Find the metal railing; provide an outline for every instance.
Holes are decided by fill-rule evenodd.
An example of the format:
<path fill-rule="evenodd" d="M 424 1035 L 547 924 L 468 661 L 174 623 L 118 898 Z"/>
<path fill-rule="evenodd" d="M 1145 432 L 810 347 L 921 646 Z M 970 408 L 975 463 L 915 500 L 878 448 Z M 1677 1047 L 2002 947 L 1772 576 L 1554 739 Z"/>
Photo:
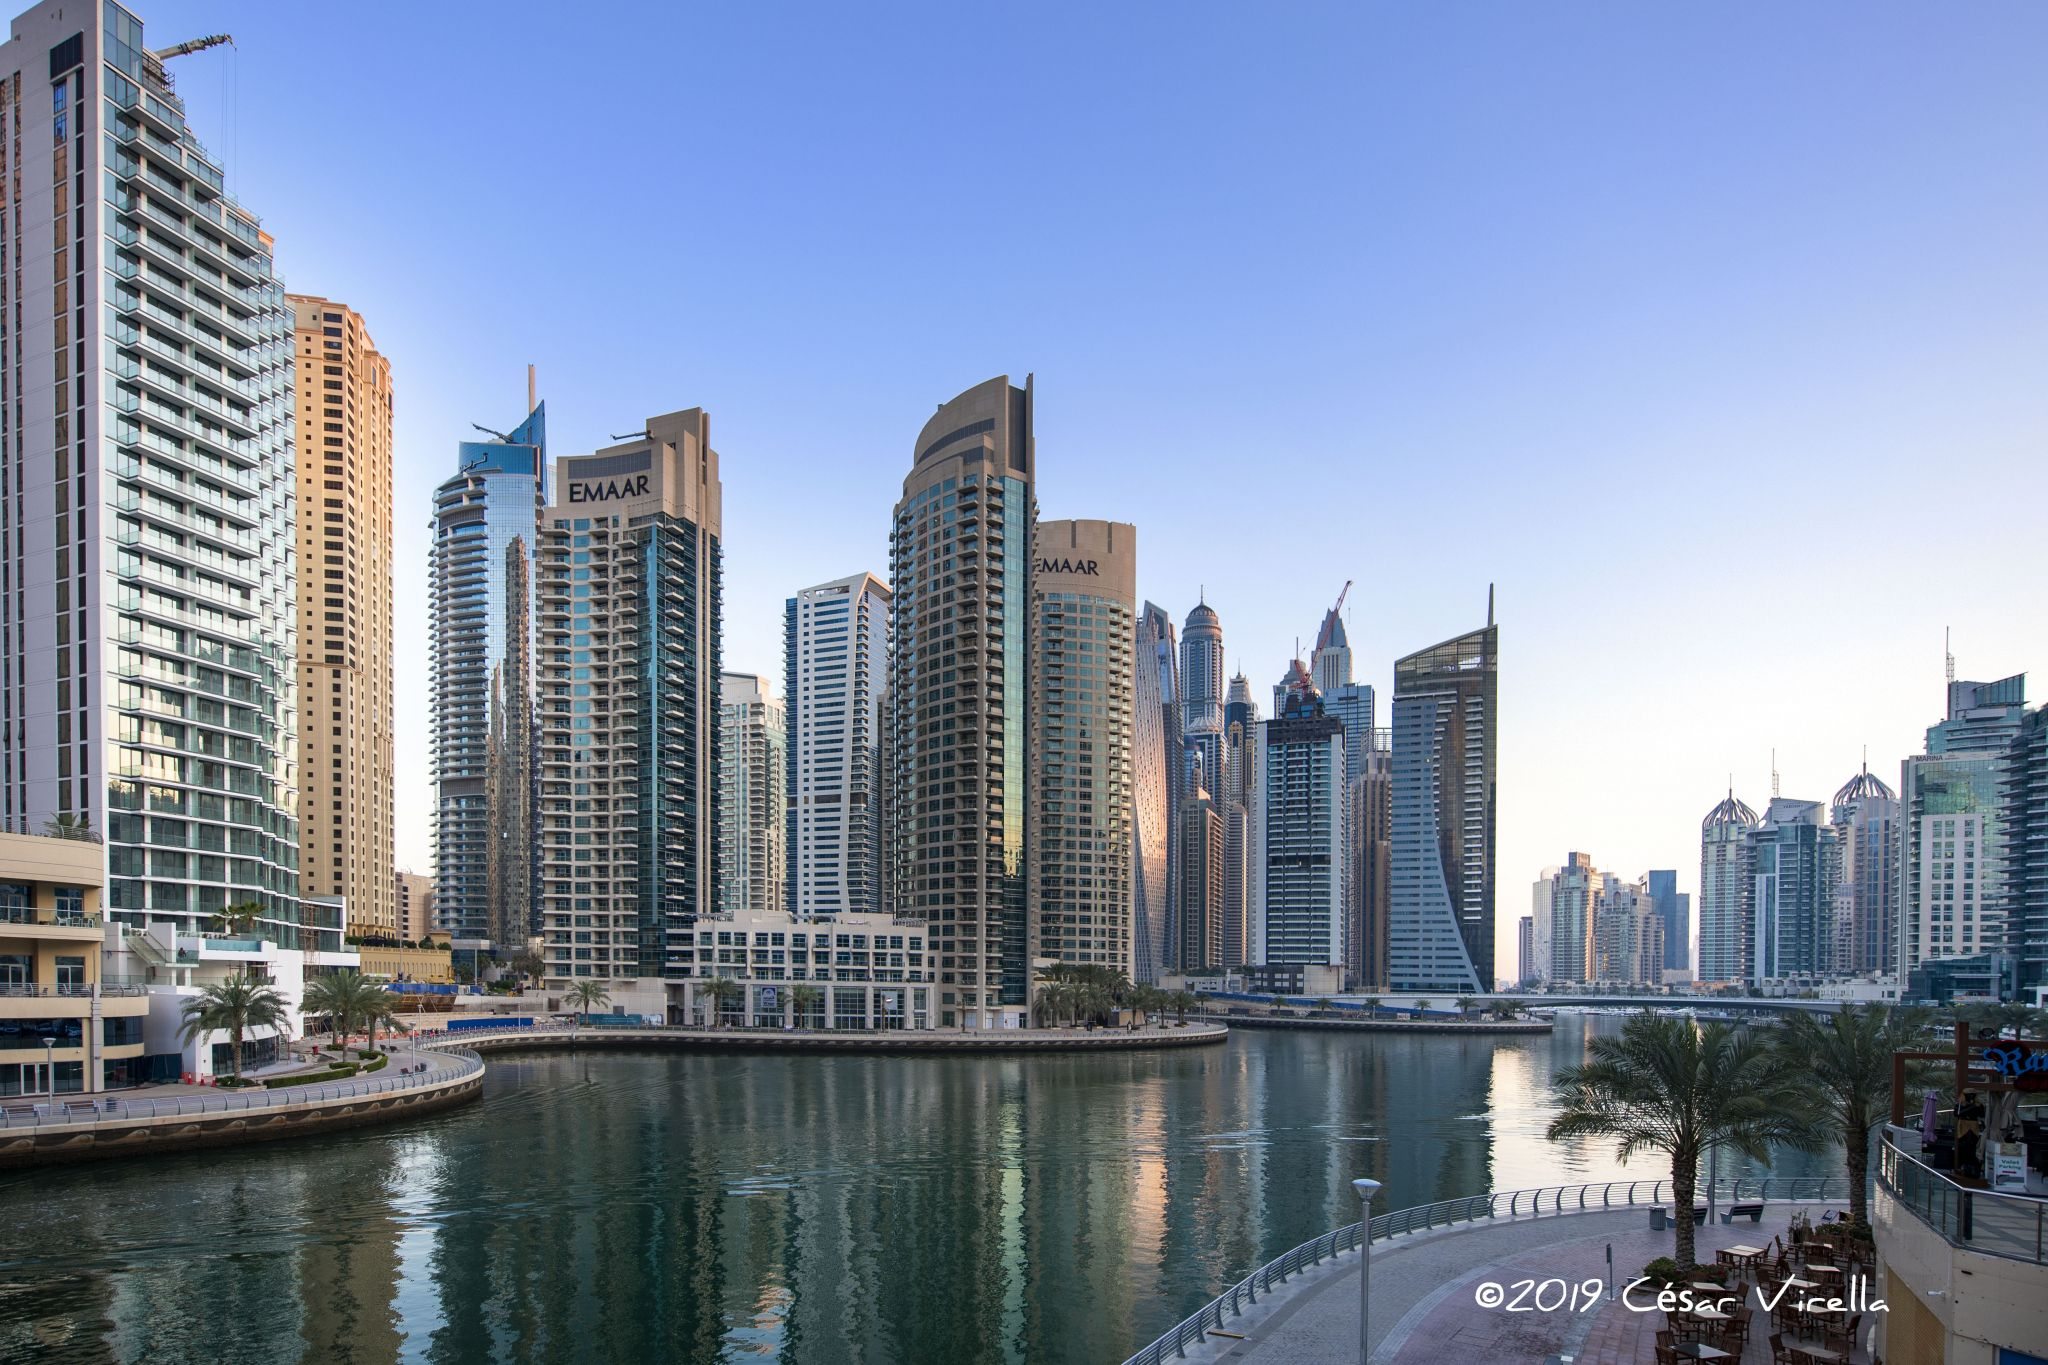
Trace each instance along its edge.
<path fill-rule="evenodd" d="M 435 1049 L 435 1058 L 452 1058 L 455 1067 L 432 1065 L 425 1072 L 336 1081 L 301 1087 L 241 1090 L 221 1094 L 157 1099 L 129 1099 L 107 1093 L 59 1095 L 55 1101 L 10 1097 L 0 1100 L 0 1130 L 127 1121 L 142 1118 L 223 1114 L 372 1096 L 448 1084 L 481 1075 L 485 1065 L 475 1052 L 463 1049 Z"/>
<path fill-rule="evenodd" d="M 2048 1201 L 2036 1197 L 1967 1188 L 1897 1147 L 1893 1130 L 1886 1130 L 1878 1149 L 1877 1185 L 1954 1247 L 1993 1256 L 2048 1266 Z"/>
<path fill-rule="evenodd" d="M 1491 1220 L 1517 1220 L 1670 1204 L 1671 1181 L 1640 1179 L 1498 1192 L 1445 1200 L 1379 1215 L 1371 1219 L 1370 1242 L 1430 1229 Z M 1359 1246 L 1360 1223 L 1351 1223 L 1299 1245 L 1256 1270 L 1126 1360 L 1123 1365 L 1158 1365 L 1169 1357 L 1183 1358 L 1189 1345 L 1199 1343 L 1292 1276 Z M 1760 1177 L 1714 1181 L 1711 1197 L 1721 1203 L 1762 1202 L 1821 1202 L 1847 1198 L 1847 1180 L 1840 1177 Z M 1710 1199 L 1707 1182 L 1700 1181 L 1694 1198 Z"/>

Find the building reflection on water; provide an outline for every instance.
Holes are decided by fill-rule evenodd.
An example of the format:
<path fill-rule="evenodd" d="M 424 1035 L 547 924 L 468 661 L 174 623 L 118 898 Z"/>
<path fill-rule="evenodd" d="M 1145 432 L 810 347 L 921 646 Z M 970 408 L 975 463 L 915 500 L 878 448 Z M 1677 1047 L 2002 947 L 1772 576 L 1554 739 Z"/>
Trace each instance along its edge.
<path fill-rule="evenodd" d="M 1097 1362 L 1118 1359 L 1262 1261 L 1358 1214 L 1348 1182 L 1366 1174 L 1386 1184 L 1386 1209 L 1499 1188 L 1665 1173 L 1653 1163 L 1621 1172 L 1608 1143 L 1548 1144 L 1549 1072 L 1583 1055 L 1585 1022 L 1568 1017 L 1551 1038 L 1241 1033 L 1227 1047 L 1180 1054 L 996 1059 L 575 1055 L 495 1059 L 486 1099 L 454 1115 L 299 1144 L 6 1176 L 0 1186 L 12 1233 L 0 1255 L 0 1359 L 427 1361 Z M 1794 1172 L 1828 1170 L 1826 1158 L 1805 1158 Z"/>

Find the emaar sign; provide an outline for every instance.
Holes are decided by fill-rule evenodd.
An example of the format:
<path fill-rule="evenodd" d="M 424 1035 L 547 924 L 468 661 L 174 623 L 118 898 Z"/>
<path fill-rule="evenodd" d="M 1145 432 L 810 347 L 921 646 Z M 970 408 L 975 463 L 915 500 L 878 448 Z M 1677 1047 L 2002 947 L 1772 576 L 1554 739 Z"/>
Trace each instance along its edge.
<path fill-rule="evenodd" d="M 619 479 L 576 482 L 569 485 L 569 502 L 573 504 L 597 502 L 622 498 L 647 496 L 649 489 L 649 475 L 640 475 Z"/>

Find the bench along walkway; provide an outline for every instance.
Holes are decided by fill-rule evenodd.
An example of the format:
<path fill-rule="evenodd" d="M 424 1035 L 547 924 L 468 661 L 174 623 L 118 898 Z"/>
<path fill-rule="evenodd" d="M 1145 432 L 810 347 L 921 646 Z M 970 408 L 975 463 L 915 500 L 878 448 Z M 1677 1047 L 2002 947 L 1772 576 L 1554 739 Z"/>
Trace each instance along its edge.
<path fill-rule="evenodd" d="M 1444 1360 L 1543 1362 L 1557 1354 L 1578 1354 L 1595 1327 L 1610 1313 L 1644 1321 L 1643 1354 L 1610 1359 L 1647 1359 L 1662 1313 L 1632 1313 L 1607 1298 L 1607 1248 L 1613 1248 L 1613 1286 L 1622 1289 L 1649 1261 L 1673 1252 L 1675 1233 L 1650 1230 L 1650 1208 L 1668 1202 L 1668 1183 L 1646 1181 L 1492 1194 L 1374 1217 L 1371 1333 L 1374 1365 L 1411 1365 Z M 1199 1338 L 1189 1322 L 1135 1354 L 1126 1365 L 1155 1365 L 1179 1359 L 1272 1365 L 1355 1364 L 1358 1358 L 1358 1256 L 1346 1246 L 1261 1285 L 1257 1274 L 1237 1287 L 1238 1307 L 1229 1308 L 1230 1292 L 1203 1312 Z M 1784 1230 L 1794 1210 L 1803 1208 L 1813 1217 L 1839 1202 L 1842 1182 L 1807 1179 L 1772 1181 L 1763 1224 L 1717 1222 L 1697 1230 L 1698 1256 L 1708 1261 L 1720 1247 L 1758 1242 Z M 1481 1285 L 1500 1285 L 1499 1306 L 1480 1305 Z M 1752 1196 L 1765 1181 L 1744 1181 L 1743 1194 Z"/>

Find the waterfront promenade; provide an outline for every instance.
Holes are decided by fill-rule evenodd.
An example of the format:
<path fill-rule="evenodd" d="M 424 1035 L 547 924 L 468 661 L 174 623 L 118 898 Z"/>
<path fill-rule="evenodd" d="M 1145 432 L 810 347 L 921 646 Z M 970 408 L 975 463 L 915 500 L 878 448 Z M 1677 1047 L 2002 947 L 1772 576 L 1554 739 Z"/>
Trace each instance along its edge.
<path fill-rule="evenodd" d="M 1184 1027 L 1019 1029 L 1015 1030 L 874 1030 L 824 1031 L 771 1029 L 589 1026 L 561 1024 L 497 1030 L 480 1028 L 455 1030 L 423 1041 L 422 1048 L 457 1047 L 493 1052 L 527 1049 L 647 1048 L 701 1051 L 927 1054 L 940 1055 L 1152 1050 L 1220 1045 L 1228 1040 L 1228 1027 L 1192 1022 Z"/>
<path fill-rule="evenodd" d="M 1655 1334 L 1666 1325 L 1662 1311 L 1635 1311 L 1606 1295 L 1611 1247 L 1613 1288 L 1621 1291 L 1649 1261 L 1673 1252 L 1675 1233 L 1650 1230 L 1648 1208 L 1469 1223 L 1375 1242 L 1372 1251 L 1371 1365 L 1420 1365 L 1449 1360 L 1509 1364 L 1566 1359 L 1585 1365 L 1630 1365 L 1653 1360 Z M 1185 1347 L 1187 1361 L 1258 1365 L 1355 1365 L 1358 1359 L 1359 1257 L 1350 1251 L 1300 1273 L 1202 1342 Z M 1709 1262 L 1721 1247 L 1765 1244 L 1784 1233 L 1795 1210 L 1817 1221 L 1830 1204 L 1770 1202 L 1760 1226 L 1745 1219 L 1698 1228 L 1698 1257 Z M 1479 1306 L 1480 1285 L 1500 1285 L 1510 1296 L 1519 1281 L 1552 1282 L 1548 1303 L 1566 1286 L 1564 1307 L 1547 1312 Z M 1738 1365 L 1769 1365 L 1771 1357 L 1767 1319 L 1759 1317 Z M 1591 1282 L 1599 1284 L 1597 1302 L 1588 1294 L 1574 1308 L 1569 1291 Z M 1857 1351 L 1850 1361 L 1868 1361 L 1867 1351 Z"/>

